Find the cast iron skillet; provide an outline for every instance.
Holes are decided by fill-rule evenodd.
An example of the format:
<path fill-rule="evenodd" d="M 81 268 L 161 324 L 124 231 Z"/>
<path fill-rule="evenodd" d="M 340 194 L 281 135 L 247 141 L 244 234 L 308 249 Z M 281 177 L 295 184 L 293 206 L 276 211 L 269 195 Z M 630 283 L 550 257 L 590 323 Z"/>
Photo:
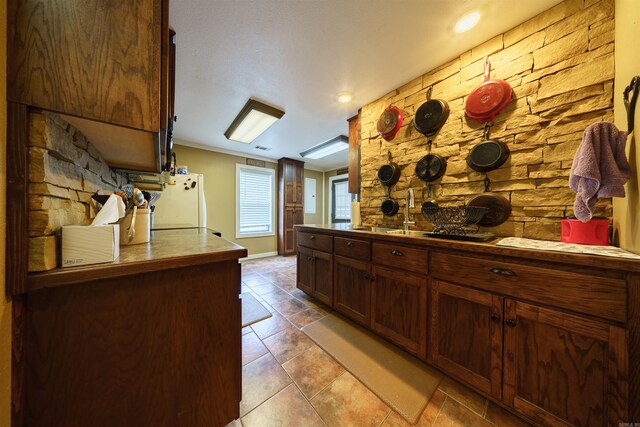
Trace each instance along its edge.
<path fill-rule="evenodd" d="M 427 136 L 432 136 L 438 132 L 448 119 L 450 111 L 448 104 L 444 101 L 439 99 L 431 99 L 432 86 L 428 88 L 427 95 L 427 101 L 420 106 L 416 112 L 414 120 L 414 126 L 417 131 Z"/>
<path fill-rule="evenodd" d="M 391 160 L 391 153 L 389 150 L 388 155 L 388 162 L 380 167 L 377 172 L 377 178 L 383 185 L 390 186 L 395 184 L 398 180 L 400 176 L 400 169 L 398 165 Z"/>
<path fill-rule="evenodd" d="M 469 201 L 468 206 L 482 207 L 489 209 L 478 223 L 479 226 L 491 227 L 499 225 L 505 222 L 509 217 L 511 213 L 511 203 L 505 198 L 497 194 L 490 193 L 490 182 L 488 178 L 485 178 L 485 193 L 475 197 Z"/>
<path fill-rule="evenodd" d="M 484 67 L 484 82 L 470 93 L 465 104 L 465 112 L 468 117 L 475 120 L 486 121 L 490 121 L 508 105 L 512 97 L 512 88 L 505 80 L 490 80 L 490 71 L 491 65 L 487 56 Z"/>
<path fill-rule="evenodd" d="M 383 214 L 387 216 L 391 216 L 396 215 L 399 209 L 399 205 L 397 201 L 393 200 L 390 195 L 391 191 L 391 187 L 387 185 L 387 199 L 382 202 L 381 206 L 381 210 Z"/>
<path fill-rule="evenodd" d="M 504 142 L 493 140 L 489 140 L 489 125 L 487 122 L 484 127 L 484 141 L 472 148 L 467 158 L 468 165 L 474 170 L 480 172 L 487 172 L 498 168 L 505 163 L 509 156 L 510 152 L 508 147 Z"/>
<path fill-rule="evenodd" d="M 429 153 L 418 161 L 415 168 L 416 174 L 421 180 L 428 182 L 434 181 L 443 176 L 446 170 L 446 166 L 447 164 L 445 159 L 438 155 Z"/>

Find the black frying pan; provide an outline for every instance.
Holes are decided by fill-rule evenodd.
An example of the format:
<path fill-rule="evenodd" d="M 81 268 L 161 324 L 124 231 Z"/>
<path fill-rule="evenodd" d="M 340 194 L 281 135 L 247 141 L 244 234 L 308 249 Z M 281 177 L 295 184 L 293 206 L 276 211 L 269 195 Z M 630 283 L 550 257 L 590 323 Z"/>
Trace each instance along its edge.
<path fill-rule="evenodd" d="M 429 182 L 434 181 L 443 176 L 446 170 L 446 160 L 438 155 L 430 153 L 420 159 L 417 163 L 415 168 L 416 174 L 420 179 Z"/>
<path fill-rule="evenodd" d="M 438 132 L 448 119 L 450 111 L 448 104 L 444 101 L 439 99 L 431 99 L 432 86 L 428 88 L 427 95 L 427 101 L 420 106 L 416 112 L 414 120 L 414 126 L 417 131 L 427 136 L 432 136 Z"/>
<path fill-rule="evenodd" d="M 379 168 L 377 172 L 377 177 L 380 182 L 384 185 L 389 186 L 394 185 L 398 180 L 400 176 L 400 170 L 399 166 L 395 163 L 391 161 L 391 153 L 389 150 L 388 155 L 388 162 Z"/>
<path fill-rule="evenodd" d="M 484 127 L 484 141 L 472 148 L 467 158 L 468 165 L 474 170 L 480 172 L 485 172 L 497 169 L 508 159 L 510 152 L 508 147 L 504 142 L 493 140 L 489 140 L 489 124 L 487 123 Z"/>
<path fill-rule="evenodd" d="M 399 209 L 399 205 L 397 201 L 391 199 L 391 187 L 387 185 L 387 199 L 382 202 L 381 206 L 381 210 L 384 215 L 388 216 L 392 216 L 396 215 Z"/>

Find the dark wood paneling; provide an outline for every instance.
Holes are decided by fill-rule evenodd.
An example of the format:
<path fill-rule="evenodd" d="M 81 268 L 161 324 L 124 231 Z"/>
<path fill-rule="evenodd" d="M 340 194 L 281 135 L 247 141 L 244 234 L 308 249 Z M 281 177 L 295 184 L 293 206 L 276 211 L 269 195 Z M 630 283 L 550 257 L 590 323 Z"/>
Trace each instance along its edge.
<path fill-rule="evenodd" d="M 360 119 L 361 111 L 359 110 L 357 115 L 348 119 L 349 135 L 349 144 L 348 177 L 348 191 L 352 194 L 360 194 L 360 182 L 361 178 L 360 171 Z"/>
<path fill-rule="evenodd" d="M 12 325 L 11 348 L 12 355 L 11 376 L 11 426 L 16 427 L 21 427 L 25 425 L 26 386 L 25 387 L 26 372 L 25 333 L 25 313 L 26 305 L 25 303 L 26 295 L 17 295 L 12 298 Z"/>
<path fill-rule="evenodd" d="M 372 302 L 371 315 L 372 329 L 403 348 L 423 358 L 426 358 L 426 325 L 427 281 L 426 277 L 381 267 L 374 265 L 372 270 L 374 276 L 371 298 Z"/>
<path fill-rule="evenodd" d="M 629 332 L 628 339 L 628 349 L 627 354 L 632 355 L 629 359 L 629 389 L 628 393 L 629 399 L 629 420 L 640 420 L 640 356 L 640 323 L 640 274 L 630 274 L 628 278 L 628 328 Z"/>
<path fill-rule="evenodd" d="M 314 274 L 313 295 L 321 301 L 331 306 L 333 305 L 333 255 L 329 253 L 313 250 L 313 268 Z"/>
<path fill-rule="evenodd" d="M 302 232 L 298 231 L 297 236 L 297 244 L 303 246 L 304 246 L 326 252 L 333 252 L 333 237 L 330 235 L 311 233 Z"/>
<path fill-rule="evenodd" d="M 428 270 L 428 251 L 421 248 L 412 247 L 399 245 L 374 242 L 372 250 L 373 263 L 384 265 L 391 267 L 399 267 L 406 270 L 422 274 L 427 274 Z"/>
<path fill-rule="evenodd" d="M 617 371 L 624 368 L 624 361 L 613 360 L 623 349 L 617 347 L 622 344 L 619 339 L 609 339 L 613 336 L 623 332 L 620 328 L 519 302 L 509 301 L 506 308 L 504 375 L 505 389 L 505 403 L 541 423 L 556 424 L 560 420 L 578 426 L 598 426 L 608 424 L 611 420 L 607 413 L 611 387 L 611 372 L 616 372 L 616 382 L 623 380 L 627 372 Z M 611 424 L 616 426 L 623 418 Z"/>
<path fill-rule="evenodd" d="M 368 262 L 360 261 L 336 255 L 334 258 L 334 277 L 335 281 L 334 296 L 334 308 L 340 312 L 361 324 L 369 326 L 370 322 L 371 288 L 370 264 Z"/>
<path fill-rule="evenodd" d="M 313 294 L 313 250 L 298 246 L 297 251 L 297 288 L 311 295 Z"/>
<path fill-rule="evenodd" d="M 624 280 L 592 275 L 587 270 L 581 269 L 582 273 L 543 268 L 492 260 L 434 252 L 432 259 L 434 277 L 469 285 L 505 295 L 512 296 L 621 322 L 625 322 L 627 318 L 626 307 L 626 284 Z"/>
<path fill-rule="evenodd" d="M 28 360 L 26 380 L 27 400 L 26 425 L 159 426 L 187 425 L 192 426 L 224 425 L 239 417 L 241 356 L 239 352 L 241 331 L 239 291 L 240 283 L 240 267 L 236 260 L 222 263 L 210 264 L 143 274 L 138 276 L 89 282 L 83 285 L 50 289 L 28 294 L 26 321 L 26 352 Z"/>
<path fill-rule="evenodd" d="M 26 106 L 10 102 L 7 105 L 6 191 L 6 231 L 5 278 L 6 286 L 5 291 L 7 295 L 14 295 L 24 292 L 27 286 L 28 264 L 28 112 Z"/>
<path fill-rule="evenodd" d="M 49 110 L 158 133 L 160 127 L 160 87 L 162 3 L 158 0 L 137 1 L 125 4 L 105 2 L 83 2 L 80 8 L 76 3 L 62 0 L 13 0 L 8 3 L 9 30 L 8 35 L 8 53 L 7 92 L 9 100 Z"/>
<path fill-rule="evenodd" d="M 354 239 L 335 237 L 334 240 L 335 254 L 364 261 L 370 261 L 371 257 L 371 245 L 370 241 L 364 240 Z"/>
<path fill-rule="evenodd" d="M 498 399 L 502 397 L 502 298 L 491 294 L 438 281 L 432 281 L 430 296 L 430 334 L 429 361 L 451 375 L 470 384 L 477 389 Z"/>

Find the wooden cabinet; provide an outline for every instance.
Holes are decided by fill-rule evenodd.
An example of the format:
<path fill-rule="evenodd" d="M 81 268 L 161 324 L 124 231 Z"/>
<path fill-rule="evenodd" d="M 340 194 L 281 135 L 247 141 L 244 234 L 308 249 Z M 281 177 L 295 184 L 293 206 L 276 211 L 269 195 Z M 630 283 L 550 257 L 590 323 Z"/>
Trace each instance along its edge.
<path fill-rule="evenodd" d="M 336 255 L 334 258 L 334 276 L 335 280 L 334 295 L 334 308 L 346 316 L 365 326 L 370 326 L 370 321 L 371 291 L 373 277 L 371 275 L 371 267 L 369 262 L 367 262 Z"/>
<path fill-rule="evenodd" d="M 333 255 L 328 253 L 298 246 L 298 251 L 297 258 L 298 264 L 297 269 L 298 273 L 297 278 L 297 287 L 307 293 L 315 297 L 328 305 L 332 305 L 333 301 Z"/>
<path fill-rule="evenodd" d="M 290 255 L 295 253 L 296 245 L 296 235 L 294 229 L 294 225 L 304 223 L 304 162 L 286 158 L 278 159 L 278 251 L 279 255 Z"/>
<path fill-rule="evenodd" d="M 313 250 L 299 246 L 297 252 L 297 287 L 308 294 L 313 295 Z"/>
<path fill-rule="evenodd" d="M 623 353 L 627 335 L 623 329 L 590 319 L 569 315 L 558 311 L 512 300 L 505 300 L 504 360 L 504 402 L 538 423 L 548 425 L 600 426 L 620 424 L 621 420 L 626 420 L 627 388 L 619 379 L 627 377 L 626 358 Z"/>
<path fill-rule="evenodd" d="M 372 318 L 371 323 L 372 329 L 376 332 L 405 349 L 423 358 L 426 356 L 426 320 L 427 277 L 402 271 L 374 265 L 372 271 L 373 275 L 371 303 Z"/>
<path fill-rule="evenodd" d="M 8 5 L 8 57 L 12 58 L 7 69 L 7 97 L 10 101 L 62 114 L 64 118 L 88 137 L 111 166 L 156 172 L 160 171 L 161 140 L 166 137 L 170 109 L 169 104 L 173 83 L 170 79 L 170 38 L 168 26 L 168 0 L 146 0 L 124 3 L 103 1 L 73 2 L 61 0 L 9 0 Z"/>
<path fill-rule="evenodd" d="M 431 284 L 430 299 L 430 335 L 428 361 L 457 379 L 472 385 L 477 389 L 497 399 L 502 398 L 502 358 L 503 298 L 489 293 L 434 280 Z"/>

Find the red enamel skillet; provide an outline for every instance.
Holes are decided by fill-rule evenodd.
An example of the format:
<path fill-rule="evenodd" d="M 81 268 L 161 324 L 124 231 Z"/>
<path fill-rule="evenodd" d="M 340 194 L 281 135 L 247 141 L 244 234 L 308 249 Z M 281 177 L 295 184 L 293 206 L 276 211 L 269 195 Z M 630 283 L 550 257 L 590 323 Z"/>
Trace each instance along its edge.
<path fill-rule="evenodd" d="M 484 67 L 484 82 L 470 93 L 467 98 L 465 106 L 465 111 L 467 116 L 472 119 L 482 121 L 489 122 L 508 105 L 512 97 L 512 88 L 505 80 L 490 80 L 490 73 L 491 65 L 487 56 Z"/>

